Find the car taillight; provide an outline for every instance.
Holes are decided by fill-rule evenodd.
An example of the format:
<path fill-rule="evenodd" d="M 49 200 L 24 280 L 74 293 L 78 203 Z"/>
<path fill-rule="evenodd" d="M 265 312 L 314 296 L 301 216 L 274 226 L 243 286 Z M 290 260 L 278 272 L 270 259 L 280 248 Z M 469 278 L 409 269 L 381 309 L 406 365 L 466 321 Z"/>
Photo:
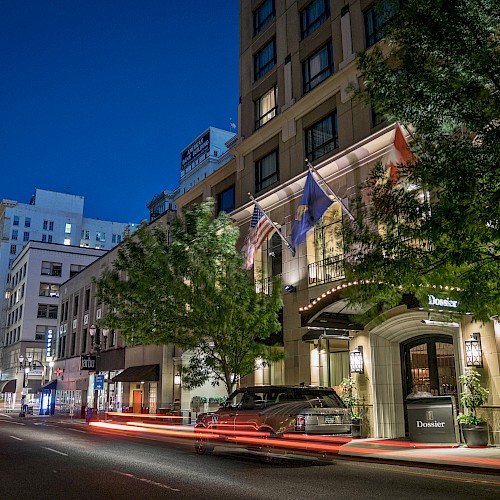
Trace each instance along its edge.
<path fill-rule="evenodd" d="M 306 431 L 305 430 L 305 416 L 303 415 L 297 415 L 296 418 L 295 427 L 295 431 L 302 432 Z"/>

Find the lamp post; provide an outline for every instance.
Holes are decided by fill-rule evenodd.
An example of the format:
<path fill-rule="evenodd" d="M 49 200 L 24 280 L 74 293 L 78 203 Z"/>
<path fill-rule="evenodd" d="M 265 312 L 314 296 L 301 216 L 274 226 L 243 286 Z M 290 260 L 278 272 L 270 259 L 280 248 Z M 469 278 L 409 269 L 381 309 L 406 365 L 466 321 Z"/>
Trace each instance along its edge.
<path fill-rule="evenodd" d="M 21 403 L 21 415 L 25 417 L 27 404 L 25 402 L 26 396 L 28 392 L 28 388 L 29 374 L 34 367 L 38 364 L 42 369 L 42 385 L 44 381 L 45 369 L 45 365 L 38 360 L 34 359 L 32 355 L 27 355 L 26 357 L 20 353 L 18 360 L 19 360 L 19 366 L 18 370 L 22 370 L 23 374 L 22 394 Z"/>
<path fill-rule="evenodd" d="M 107 342 L 109 334 L 109 329 L 103 329 L 101 330 L 93 324 L 89 329 L 89 333 L 91 337 L 91 347 L 96 354 L 96 362 L 95 377 L 97 377 L 99 370 L 99 361 L 101 350 L 101 338 L 100 334 L 102 333 L 104 347 L 104 351 L 107 347 Z M 96 387 L 96 383 L 94 378 L 94 408 L 98 411 L 98 390 Z"/>

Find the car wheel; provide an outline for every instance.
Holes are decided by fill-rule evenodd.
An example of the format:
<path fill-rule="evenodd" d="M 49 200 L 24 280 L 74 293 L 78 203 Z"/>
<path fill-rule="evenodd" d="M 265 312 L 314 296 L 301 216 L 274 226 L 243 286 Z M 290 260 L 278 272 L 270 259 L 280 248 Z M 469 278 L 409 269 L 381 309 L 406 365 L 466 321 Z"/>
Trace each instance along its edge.
<path fill-rule="evenodd" d="M 200 455 L 202 455 L 207 454 L 207 455 L 211 454 L 214 448 L 214 446 L 209 444 L 209 442 L 205 436 L 204 437 L 202 433 L 198 433 L 195 440 L 195 452 Z"/>
<path fill-rule="evenodd" d="M 266 463 L 271 463 L 273 460 L 272 447 L 268 445 L 262 445 L 256 450 L 258 451 L 261 462 Z M 273 435 L 273 430 L 268 428 L 262 428 L 258 430 L 261 432 L 268 432 Z"/>

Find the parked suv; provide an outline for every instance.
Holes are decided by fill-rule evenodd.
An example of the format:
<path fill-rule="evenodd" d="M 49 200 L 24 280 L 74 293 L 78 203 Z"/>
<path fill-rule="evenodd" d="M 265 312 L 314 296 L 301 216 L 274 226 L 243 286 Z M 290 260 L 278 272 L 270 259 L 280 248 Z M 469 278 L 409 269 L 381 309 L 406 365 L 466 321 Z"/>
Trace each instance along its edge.
<path fill-rule="evenodd" d="M 198 416 L 195 428 L 218 429 L 219 440 L 224 437 L 224 430 L 232 434 L 236 431 L 263 431 L 275 438 L 287 433 L 326 434 L 348 434 L 350 430 L 350 419 L 346 407 L 335 391 L 329 388 L 296 386 L 259 386 L 239 389 L 232 393 L 223 405 L 215 412 L 203 413 Z M 210 440 L 205 433 L 200 433 L 195 444 L 196 453 L 202 454 L 213 449 L 214 440 Z"/>

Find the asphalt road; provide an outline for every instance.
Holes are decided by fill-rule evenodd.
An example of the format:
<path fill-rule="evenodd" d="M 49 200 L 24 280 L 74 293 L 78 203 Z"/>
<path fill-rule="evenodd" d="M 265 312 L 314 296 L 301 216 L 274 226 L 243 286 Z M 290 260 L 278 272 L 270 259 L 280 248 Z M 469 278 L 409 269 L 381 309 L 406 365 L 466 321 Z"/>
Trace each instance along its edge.
<path fill-rule="evenodd" d="M 288 499 L 423 499 L 500 499 L 500 477 L 467 473 L 341 460 L 334 458 L 328 463 L 309 458 L 295 460 L 279 459 L 271 463 L 264 463 L 257 457 L 237 448 L 217 448 L 213 455 L 198 456 L 194 453 L 192 441 L 167 438 L 150 438 L 103 432 L 83 425 L 47 423 L 40 419 L 14 419 L 0 418 L 0 499 L 177 499 Z"/>

